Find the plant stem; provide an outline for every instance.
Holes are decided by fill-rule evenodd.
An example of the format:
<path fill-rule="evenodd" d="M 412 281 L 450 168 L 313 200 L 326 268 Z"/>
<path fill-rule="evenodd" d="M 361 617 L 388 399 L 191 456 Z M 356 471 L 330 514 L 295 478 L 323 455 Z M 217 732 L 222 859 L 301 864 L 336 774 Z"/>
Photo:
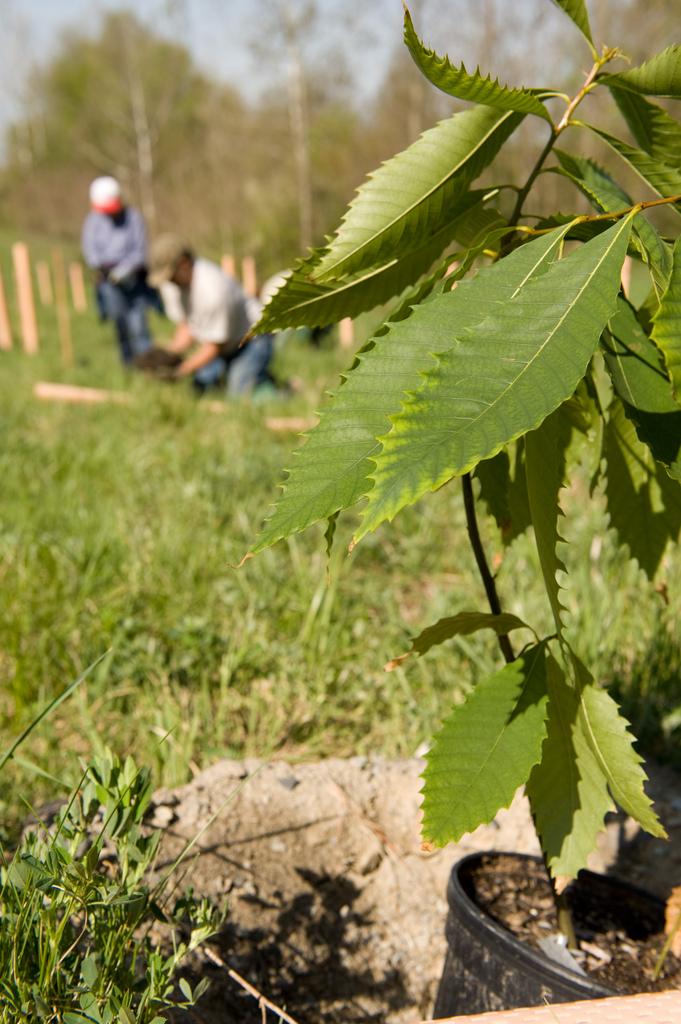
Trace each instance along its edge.
<path fill-rule="evenodd" d="M 569 125 L 572 114 L 594 85 L 596 77 L 602 66 L 611 56 L 609 51 L 596 59 L 579 92 L 569 101 L 565 111 L 557 125 L 552 125 L 550 134 L 533 167 L 523 187 L 519 190 L 509 222 L 509 227 L 516 227 L 522 214 L 522 207 L 536 179 L 561 132 Z M 492 614 L 500 614 L 502 610 L 494 578 L 489 567 L 481 540 L 477 521 L 471 476 L 468 472 L 461 477 L 468 534 Z M 550 871 L 546 856 L 542 848 L 542 855 L 552 893 L 560 931 L 566 936 L 568 948 L 577 949 L 577 942 L 570 910 L 564 893 L 558 893 Z M 514 662 L 515 656 L 508 635 L 499 635 L 498 643 L 506 663 Z M 512 246 L 513 233 L 507 237 L 506 244 L 501 246 L 499 256 L 504 255 Z M 532 815 L 536 834 L 539 834 Z"/>
<path fill-rule="evenodd" d="M 501 614 L 502 610 L 494 577 L 489 568 L 479 532 L 471 476 L 468 472 L 461 477 L 468 534 L 485 590 L 490 608 L 493 614 Z M 568 948 L 574 949 L 578 947 L 570 910 L 564 893 L 559 894 L 556 890 L 544 852 L 541 852 L 554 899 L 559 930 L 566 936 Z M 499 646 L 506 662 L 510 663 L 516 659 L 508 635 L 498 635 Z M 533 815 L 533 822 L 537 836 L 538 833 Z"/>
<path fill-rule="evenodd" d="M 480 536 L 476 513 L 471 474 L 467 473 L 462 476 L 462 485 L 467 527 L 469 537 L 476 561 L 485 589 L 489 605 L 493 614 L 500 614 L 502 610 L 494 577 L 490 570 Z M 557 893 L 545 855 L 542 849 L 542 854 L 555 905 L 559 929 L 567 938 L 568 948 L 578 948 L 571 915 L 565 895 Z M 498 635 L 498 644 L 506 662 L 511 663 L 516 658 L 508 635 Z M 533 815 L 533 822 L 536 834 L 538 834 Z"/>
<path fill-rule="evenodd" d="M 593 65 L 580 89 L 569 102 L 559 122 L 551 127 L 551 131 L 548 139 L 518 196 L 509 221 L 509 226 L 516 226 L 522 213 L 523 204 L 554 145 L 559 136 L 571 122 L 571 117 L 575 110 L 594 86 L 596 78 L 604 64 L 613 58 L 613 51 L 605 51 L 602 57 L 596 59 Z"/>
<path fill-rule="evenodd" d="M 647 208 L 676 203 L 681 203 L 681 193 L 668 197 L 664 197 L 654 200 L 641 201 L 631 206 L 623 208 L 617 211 L 607 212 L 600 214 L 575 216 L 571 224 L 583 224 L 618 219 Z M 547 234 L 555 230 L 555 226 L 539 229 L 535 229 L 525 225 L 514 225 L 516 232 L 537 237 Z"/>
<path fill-rule="evenodd" d="M 604 63 L 611 59 L 611 55 L 601 57 L 596 60 L 588 75 L 579 91 L 568 104 L 564 113 L 557 125 L 555 130 L 557 136 L 569 125 L 571 116 L 574 111 L 593 87 L 596 77 Z"/>
<path fill-rule="evenodd" d="M 544 857 L 545 866 L 548 874 L 555 906 L 556 910 L 559 930 L 567 938 L 567 947 L 574 950 L 579 948 L 574 927 L 572 916 L 565 893 L 558 894 L 555 887 L 554 881 L 550 874 Z"/>
<path fill-rule="evenodd" d="M 490 570 L 480 536 L 473 492 L 471 473 L 465 473 L 462 478 L 464 504 L 468 534 L 487 597 L 490 608 L 493 614 L 501 614 L 502 610 L 494 577 Z M 515 660 L 514 652 L 507 634 L 498 635 L 498 643 L 507 664 Z"/>
<path fill-rule="evenodd" d="M 586 215 L 578 217 L 576 222 L 583 223 L 587 223 L 610 219 L 618 219 L 638 210 L 654 207 L 666 204 L 681 202 L 681 194 L 677 194 L 669 197 L 664 197 L 653 200 L 643 201 L 617 211 L 593 215 Z"/>
<path fill-rule="evenodd" d="M 528 194 L 546 159 L 550 153 L 558 137 L 559 132 L 557 128 L 552 126 L 551 132 L 545 145 L 538 157 L 536 162 L 525 184 L 519 191 L 514 208 L 511 214 L 509 221 L 509 226 L 515 226 L 520 218 L 522 211 L 522 207 Z"/>

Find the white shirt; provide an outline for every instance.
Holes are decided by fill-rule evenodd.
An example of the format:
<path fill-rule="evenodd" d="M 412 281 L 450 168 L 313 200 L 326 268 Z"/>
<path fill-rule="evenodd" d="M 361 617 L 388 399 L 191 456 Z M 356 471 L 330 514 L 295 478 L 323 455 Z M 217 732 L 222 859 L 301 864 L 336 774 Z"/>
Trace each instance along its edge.
<path fill-rule="evenodd" d="M 194 340 L 201 343 L 227 344 L 229 349 L 235 349 L 255 321 L 254 311 L 250 309 L 248 300 L 239 283 L 234 278 L 227 276 L 216 263 L 202 258 L 194 260 L 191 284 L 188 288 L 181 288 L 172 282 L 165 282 L 159 287 L 167 316 L 176 323 L 186 322 Z"/>

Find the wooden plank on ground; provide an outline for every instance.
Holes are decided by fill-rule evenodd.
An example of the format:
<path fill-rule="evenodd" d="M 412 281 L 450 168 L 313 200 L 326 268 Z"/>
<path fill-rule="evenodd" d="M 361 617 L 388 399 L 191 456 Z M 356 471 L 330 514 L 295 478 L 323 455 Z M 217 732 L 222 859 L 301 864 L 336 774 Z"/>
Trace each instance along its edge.
<path fill-rule="evenodd" d="M 317 425 L 318 419 L 315 417 L 265 417 L 265 424 L 268 429 L 274 432 L 303 432 L 311 429 Z"/>
<path fill-rule="evenodd" d="M 77 404 L 100 404 L 105 403 L 130 404 L 134 398 L 130 393 L 51 382 L 38 381 L 33 385 L 33 395 L 41 400 L 56 401 Z M 318 421 L 316 417 L 264 417 L 265 427 L 274 432 L 300 432 L 313 428 Z M 199 403 L 199 408 L 215 413 L 224 413 L 231 408 L 227 402 L 203 399 Z"/>
<path fill-rule="evenodd" d="M 444 1018 L 428 1024 L 679 1024 L 681 1020 L 681 990 L 656 993 L 649 993 L 627 996 L 549 1005 L 524 1009 L 518 1009 Z"/>
<path fill-rule="evenodd" d="M 106 403 L 127 404 L 131 401 L 131 397 L 128 393 L 59 383 L 38 381 L 33 385 L 33 395 L 39 399 L 77 404 L 97 404 Z"/>
<path fill-rule="evenodd" d="M 302 432 L 313 428 L 318 422 L 318 417 L 293 416 L 283 417 L 265 416 L 264 420 L 265 426 L 273 432 Z M 229 402 L 203 398 L 200 402 L 200 407 L 213 413 L 223 413 L 230 410 Z"/>

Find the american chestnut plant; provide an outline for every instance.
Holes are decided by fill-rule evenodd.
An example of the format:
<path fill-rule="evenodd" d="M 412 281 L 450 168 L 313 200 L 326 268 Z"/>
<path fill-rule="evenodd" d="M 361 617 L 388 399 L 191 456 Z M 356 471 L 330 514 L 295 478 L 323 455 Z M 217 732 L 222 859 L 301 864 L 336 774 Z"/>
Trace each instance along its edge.
<path fill-rule="evenodd" d="M 649 208 L 667 205 L 670 223 L 681 218 L 681 124 L 649 96 L 681 99 L 681 45 L 674 45 L 632 68 L 617 49 L 595 50 L 584 0 L 557 0 L 590 47 L 592 66 L 574 97 L 552 88 L 510 88 L 424 48 L 405 9 L 404 40 L 418 68 L 435 87 L 472 105 L 434 126 L 401 153 L 380 166 L 357 192 L 333 237 L 298 263 L 263 313 L 255 332 L 301 325 L 326 325 L 395 299 L 388 320 L 362 348 L 293 463 L 281 497 L 251 553 L 325 519 L 331 536 L 338 513 L 365 499 L 354 542 L 455 477 L 461 478 L 468 531 L 490 607 L 482 611 L 460 610 L 415 637 L 410 654 L 420 654 L 456 635 L 484 629 L 497 633 L 502 666 L 449 713 L 427 756 L 423 795 L 424 838 L 442 845 L 488 821 L 525 785 L 543 854 L 558 895 L 584 865 L 613 801 L 656 837 L 666 835 L 644 790 L 646 776 L 619 708 L 593 676 L 567 635 L 561 589 L 565 582 L 559 527 L 561 489 L 575 477 L 576 453 L 588 447 L 618 540 L 652 580 L 668 544 L 677 541 L 681 515 L 681 243 L 660 233 L 649 217 Z M 551 636 L 536 635 L 521 648 L 514 633 L 532 626 L 505 612 L 480 539 L 476 517 L 482 505 L 510 535 L 532 527 L 552 621 Z M 527 116 L 544 123 L 547 138 L 528 159 L 527 178 L 515 185 L 473 186 Z M 594 209 L 591 215 L 557 212 L 540 220 L 525 211 L 538 176 L 549 172 L 561 175 Z M 626 141 L 579 117 L 595 90 L 608 92 L 631 135 Z M 638 309 L 620 287 L 627 254 L 642 266 L 651 287 Z M 597 137 L 613 155 L 607 170 L 579 154 L 582 137 Z M 631 196 L 617 182 L 618 164 L 635 171 L 642 189 Z"/>

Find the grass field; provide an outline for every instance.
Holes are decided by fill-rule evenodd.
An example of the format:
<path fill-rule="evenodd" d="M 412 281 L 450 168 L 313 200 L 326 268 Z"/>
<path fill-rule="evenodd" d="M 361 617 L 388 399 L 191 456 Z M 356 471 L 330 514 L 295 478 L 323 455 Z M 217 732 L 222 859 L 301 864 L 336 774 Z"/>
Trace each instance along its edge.
<path fill-rule="evenodd" d="M 268 755 L 303 758 L 371 751 L 410 755 L 432 732 L 447 707 L 499 661 L 491 639 L 460 638 L 388 674 L 383 663 L 404 651 L 409 637 L 440 616 L 486 605 L 469 553 L 458 484 L 445 487 L 346 554 L 353 518 L 341 523 L 328 567 L 321 527 L 288 541 L 234 569 L 255 537 L 297 439 L 266 430 L 264 414 L 302 415 L 316 409 L 349 356 L 332 347 L 317 351 L 294 337 L 278 352 L 279 373 L 302 378 L 300 395 L 262 407 L 238 403 L 212 413 L 185 388 L 125 377 L 117 365 L 112 332 L 89 314 L 73 319 L 76 366 L 65 371 L 60 365 L 53 312 L 41 312 L 41 354 L 30 359 L 16 350 L 0 356 L 0 751 L 6 748 L 43 705 L 107 651 L 87 682 L 39 728 L 7 769 L 0 795 L 0 818 L 9 828 L 28 804 L 54 797 L 78 775 L 80 758 L 105 745 L 151 766 L 158 784 L 177 784 L 219 756 Z M 617 690 L 655 752 L 673 748 L 681 713 L 680 656 L 672 631 L 678 617 L 681 558 L 676 554 L 664 563 L 665 592 L 646 589 L 638 570 L 615 547 L 600 504 L 586 511 L 584 485 L 565 495 L 566 529 L 574 540 L 566 600 L 579 650 Z M 501 561 L 498 582 L 505 608 L 548 628 L 548 608 L 535 580 L 536 558 L 529 536 L 504 553 L 492 523 L 482 523 L 489 554 Z M 39 378 L 129 390 L 130 405 L 81 407 L 37 402 L 31 388 Z"/>

